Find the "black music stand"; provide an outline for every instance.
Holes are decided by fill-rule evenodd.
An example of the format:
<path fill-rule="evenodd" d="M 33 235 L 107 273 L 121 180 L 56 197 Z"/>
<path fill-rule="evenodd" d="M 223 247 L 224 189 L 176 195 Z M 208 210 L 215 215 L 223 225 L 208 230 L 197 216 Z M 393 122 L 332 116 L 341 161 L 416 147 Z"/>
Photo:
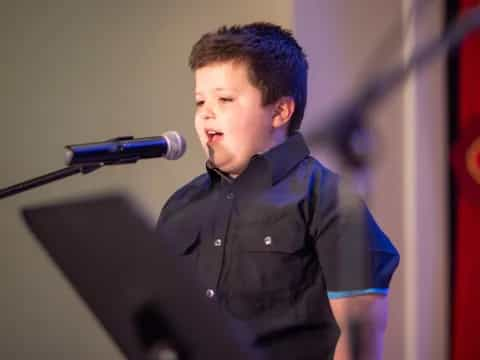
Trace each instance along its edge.
<path fill-rule="evenodd" d="M 260 359 L 260 354 L 249 347 L 253 339 L 246 329 L 226 317 L 217 305 L 205 297 L 204 292 L 194 280 L 193 274 L 186 268 L 177 266 L 175 257 L 165 243 L 157 237 L 140 209 L 127 197 L 119 192 L 21 209 L 27 225 L 128 359 L 184 360 L 245 359 Z"/>

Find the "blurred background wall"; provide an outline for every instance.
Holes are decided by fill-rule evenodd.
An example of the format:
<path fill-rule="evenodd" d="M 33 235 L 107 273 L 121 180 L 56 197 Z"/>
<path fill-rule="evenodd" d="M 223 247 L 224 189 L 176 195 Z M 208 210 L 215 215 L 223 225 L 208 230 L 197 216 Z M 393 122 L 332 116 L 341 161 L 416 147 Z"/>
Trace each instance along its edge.
<path fill-rule="evenodd" d="M 114 189 L 126 189 L 143 204 L 153 222 L 170 193 L 203 170 L 204 157 L 193 131 L 193 80 L 186 63 L 190 48 L 200 35 L 221 25 L 266 20 L 291 28 L 308 54 L 311 67 L 308 108 L 303 129 L 307 134 L 317 127 L 322 114 L 347 97 L 368 78 L 403 59 L 419 44 L 440 31 L 443 21 L 442 2 L 427 1 L 428 6 L 411 12 L 413 1 L 346 0 L 326 1 L 302 0 L 228 1 L 208 0 L 200 2 L 184 0 L 92 1 L 2 1 L 0 5 L 1 52 L 0 71 L 0 188 L 63 167 L 63 145 L 99 141 L 122 135 L 144 136 L 157 135 L 169 129 L 180 131 L 187 139 L 188 153 L 179 161 L 149 160 L 133 165 L 104 168 L 90 175 L 79 175 L 0 201 L 0 358 L 11 359 L 122 359 L 121 354 L 21 222 L 18 212 L 22 206 Z M 392 282 L 389 325 L 386 342 L 386 359 L 447 359 L 447 295 L 445 197 L 444 83 L 442 62 L 437 62 L 427 71 L 417 74 L 373 110 L 371 116 L 379 141 L 375 164 L 369 176 L 366 195 L 376 218 L 402 253 L 401 265 Z M 333 156 L 319 147 L 313 151 L 333 168 L 337 166 Z"/>

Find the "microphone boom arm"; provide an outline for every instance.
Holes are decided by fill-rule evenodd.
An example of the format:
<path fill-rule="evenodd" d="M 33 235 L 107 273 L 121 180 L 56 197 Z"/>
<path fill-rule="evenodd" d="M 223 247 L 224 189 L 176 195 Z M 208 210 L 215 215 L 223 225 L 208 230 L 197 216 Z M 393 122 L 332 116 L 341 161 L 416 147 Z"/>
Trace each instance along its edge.
<path fill-rule="evenodd" d="M 308 137 L 311 142 L 333 146 L 340 154 L 344 163 L 354 168 L 359 168 L 365 165 L 368 154 L 358 152 L 354 145 L 353 138 L 356 131 L 362 130 L 364 121 L 364 114 L 368 108 L 378 102 L 387 95 L 410 74 L 413 70 L 421 68 L 441 54 L 459 45 L 464 38 L 480 26 L 480 6 L 477 6 L 463 15 L 449 28 L 441 35 L 418 50 L 404 63 L 398 64 L 380 74 L 374 79 L 367 82 L 363 89 L 327 117 L 323 127 Z"/>
<path fill-rule="evenodd" d="M 0 190 L 0 199 L 2 199 L 25 191 L 33 188 L 41 186 L 46 184 L 78 173 L 87 174 L 99 169 L 103 165 L 88 165 L 86 166 L 71 166 L 52 172 L 46 174 L 23 182 L 16 184 Z"/>

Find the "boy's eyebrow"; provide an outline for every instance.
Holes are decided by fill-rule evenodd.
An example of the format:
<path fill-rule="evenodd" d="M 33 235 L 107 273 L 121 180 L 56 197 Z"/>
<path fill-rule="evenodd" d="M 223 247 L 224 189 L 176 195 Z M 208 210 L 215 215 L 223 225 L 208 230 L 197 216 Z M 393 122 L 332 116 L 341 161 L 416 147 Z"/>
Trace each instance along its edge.
<path fill-rule="evenodd" d="M 215 92 L 230 91 L 237 91 L 237 89 L 235 88 L 228 88 L 228 89 L 226 88 L 218 87 L 213 89 Z M 199 91 L 195 91 L 194 94 L 196 95 L 200 95 L 203 93 Z"/>

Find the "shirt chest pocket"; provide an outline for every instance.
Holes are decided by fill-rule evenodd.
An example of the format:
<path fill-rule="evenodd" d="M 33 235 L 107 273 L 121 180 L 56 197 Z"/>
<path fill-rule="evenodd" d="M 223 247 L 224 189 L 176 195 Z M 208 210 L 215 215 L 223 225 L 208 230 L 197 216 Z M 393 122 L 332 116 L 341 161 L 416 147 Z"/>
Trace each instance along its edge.
<path fill-rule="evenodd" d="M 295 293 L 306 285 L 310 265 L 314 257 L 314 253 L 308 245 L 305 228 L 302 223 L 289 221 L 287 216 L 276 221 L 265 223 L 254 223 L 244 224 L 240 227 L 237 242 L 239 246 L 238 254 L 235 258 L 232 271 L 233 275 L 237 280 L 233 286 L 238 292 L 253 293 L 275 293 L 282 292 Z"/>
<path fill-rule="evenodd" d="M 200 242 L 200 230 L 196 228 L 190 227 L 183 227 L 171 232 L 170 235 L 171 240 L 170 242 L 172 245 L 174 254 L 180 256 L 187 256 L 194 255 L 197 251 L 198 246 Z"/>

